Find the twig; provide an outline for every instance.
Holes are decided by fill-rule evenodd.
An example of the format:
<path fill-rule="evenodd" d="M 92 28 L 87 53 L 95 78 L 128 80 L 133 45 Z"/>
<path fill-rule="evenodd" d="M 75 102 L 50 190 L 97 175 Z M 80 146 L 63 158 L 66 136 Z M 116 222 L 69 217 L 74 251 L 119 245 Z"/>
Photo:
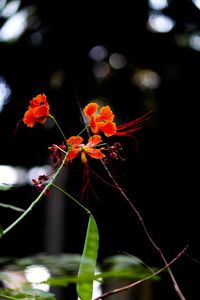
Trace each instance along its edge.
<path fill-rule="evenodd" d="M 154 241 L 149 232 L 141 215 L 134 205 L 132 203 L 124 191 L 120 186 L 113 176 L 110 171 L 107 167 L 103 160 L 101 158 L 101 162 L 108 175 L 111 179 L 116 187 L 119 191 L 123 197 L 131 207 L 134 212 L 138 218 L 148 239 L 152 245 L 158 252 L 165 265 L 168 269 L 169 274 L 173 284 L 175 290 L 177 294 L 181 300 L 186 300 L 186 299 L 182 293 L 174 276 L 171 270 L 168 266 L 167 260 L 166 259 L 161 249 L 157 245 Z M 81 108 L 80 103 L 77 96 L 77 101 L 81 115 L 82 118 L 85 125 L 86 125 L 86 121 Z M 89 131 L 87 130 L 88 135 L 90 135 Z"/>
<path fill-rule="evenodd" d="M 150 275 L 143 279 L 137 281 L 125 286 L 113 290 L 105 293 L 98 297 L 92 300 L 99 300 L 108 297 L 108 296 L 122 292 L 132 288 L 148 280 L 164 271 L 164 270 L 169 269 L 169 266 L 173 264 L 181 255 L 183 255 L 188 246 L 186 246 L 177 256 L 162 268 Z"/>

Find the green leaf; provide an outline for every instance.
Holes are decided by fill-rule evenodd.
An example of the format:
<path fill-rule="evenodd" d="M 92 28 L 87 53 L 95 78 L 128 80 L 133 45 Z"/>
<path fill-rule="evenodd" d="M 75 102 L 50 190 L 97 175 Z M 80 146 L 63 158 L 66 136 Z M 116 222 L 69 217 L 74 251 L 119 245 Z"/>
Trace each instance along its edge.
<path fill-rule="evenodd" d="M 143 279 L 150 276 L 158 270 L 156 269 L 151 267 L 151 268 L 147 266 L 141 260 L 134 256 L 126 255 L 116 255 L 105 258 L 101 266 L 101 278 L 105 279 L 108 278 L 134 279 L 136 280 Z M 157 275 L 156 275 L 151 278 L 151 280 L 158 280 L 161 278 Z"/>
<path fill-rule="evenodd" d="M 12 263 L 19 268 L 24 268 L 33 264 L 38 264 L 43 265 L 49 269 L 50 273 L 54 276 L 60 276 L 64 275 L 77 276 L 78 271 L 81 260 L 81 255 L 79 254 L 74 254 L 62 253 L 58 255 L 49 255 L 39 254 L 22 258 L 15 259 Z"/>
<path fill-rule="evenodd" d="M 4 232 L 2 227 L 1 226 L 0 224 L 0 239 L 2 237 Z"/>
<path fill-rule="evenodd" d="M 8 299 L 13 300 L 17 299 L 30 300 L 44 300 L 42 299 L 49 300 L 54 300 L 56 299 L 54 295 L 51 293 L 47 292 L 37 289 L 21 289 L 17 290 L 7 289 L 0 289 L 0 297 L 4 297 L 0 299 Z"/>
<path fill-rule="evenodd" d="M 77 276 L 64 276 L 60 277 L 52 277 L 48 279 L 45 283 L 49 284 L 50 286 L 65 287 L 69 285 L 67 284 L 73 283 L 77 283 Z"/>
<path fill-rule="evenodd" d="M 17 211 L 22 212 L 26 211 L 24 209 L 11 205 L 3 203 L 0 202 L 0 206 L 2 207 L 11 209 Z"/>
<path fill-rule="evenodd" d="M 12 188 L 12 185 L 7 184 L 3 183 L 0 183 L 0 191 L 6 191 Z"/>
<path fill-rule="evenodd" d="M 94 278 L 97 260 L 99 241 L 99 237 L 98 230 L 94 217 L 90 214 L 85 242 L 81 261 L 78 274 L 77 292 L 80 299 L 83 300 L 92 300 L 93 284 Z"/>

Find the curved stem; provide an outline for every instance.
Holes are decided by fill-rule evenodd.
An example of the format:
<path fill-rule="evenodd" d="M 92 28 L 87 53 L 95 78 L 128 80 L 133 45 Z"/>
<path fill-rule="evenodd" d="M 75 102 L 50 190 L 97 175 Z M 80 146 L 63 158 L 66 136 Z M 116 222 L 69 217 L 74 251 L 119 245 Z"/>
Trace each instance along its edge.
<path fill-rule="evenodd" d="M 24 213 L 19 216 L 13 223 L 4 230 L 3 230 L 1 234 L 2 236 L 6 234 L 7 233 L 23 219 L 32 209 L 39 201 L 45 193 L 47 189 L 49 189 L 53 183 L 57 176 L 60 172 L 65 162 L 68 152 L 67 152 L 61 164 L 53 176 L 50 181 L 45 187 L 39 195 L 31 204 L 24 212 Z"/>
<path fill-rule="evenodd" d="M 53 115 L 49 115 L 49 116 L 54 122 L 58 128 L 65 141 L 67 140 L 61 128 L 56 120 Z M 77 136 L 80 136 L 89 126 L 90 125 L 86 125 L 79 133 Z"/>
<path fill-rule="evenodd" d="M 69 148 L 67 152 L 66 152 L 61 164 L 55 173 L 52 177 L 48 184 L 47 184 L 39 195 L 30 205 L 14 222 L 5 229 L 1 231 L 0 236 L 0 238 L 7 233 L 19 223 L 32 209 L 40 200 L 47 190 L 52 186 L 56 188 L 67 195 L 69 197 L 85 210 L 87 213 L 91 215 L 90 211 L 86 208 L 74 198 L 66 192 L 61 189 L 55 185 L 53 183 L 60 172 L 66 161 L 66 158 L 69 152 Z M 53 120 L 54 121 L 65 140 L 66 141 L 65 135 L 64 134 L 57 122 L 55 118 L 51 115 L 50 116 Z M 84 131 L 88 128 L 88 125 L 81 130 L 77 136 L 78 136 Z"/>
<path fill-rule="evenodd" d="M 49 115 L 49 116 L 54 122 L 58 128 L 61 134 L 65 141 L 66 141 L 66 138 L 61 128 L 56 120 L 53 115 Z"/>
<path fill-rule="evenodd" d="M 185 300 L 186 299 L 183 294 L 172 272 L 170 267 L 169 267 L 166 259 L 161 249 L 161 248 L 158 247 L 148 230 L 144 221 L 140 213 L 134 205 L 121 187 L 115 179 L 108 168 L 103 160 L 101 160 L 101 162 L 108 175 L 111 179 L 118 190 L 122 196 L 127 202 L 131 207 L 133 211 L 136 215 L 143 228 L 144 231 L 148 239 L 154 248 L 155 249 L 157 250 L 161 258 L 165 265 L 168 269 L 168 272 L 172 282 L 175 290 L 177 294 L 181 300 Z M 83 123 L 85 124 L 85 120 L 79 101 L 77 97 L 77 101 L 82 119 L 83 119 Z M 90 136 L 90 132 L 87 130 L 89 136 Z"/>
<path fill-rule="evenodd" d="M 77 200 L 67 192 L 65 191 L 64 190 L 53 183 L 52 184 L 51 186 L 55 188 L 57 190 L 61 192 L 71 199 L 72 200 L 82 208 L 90 215 L 91 215 L 91 212 Z"/>

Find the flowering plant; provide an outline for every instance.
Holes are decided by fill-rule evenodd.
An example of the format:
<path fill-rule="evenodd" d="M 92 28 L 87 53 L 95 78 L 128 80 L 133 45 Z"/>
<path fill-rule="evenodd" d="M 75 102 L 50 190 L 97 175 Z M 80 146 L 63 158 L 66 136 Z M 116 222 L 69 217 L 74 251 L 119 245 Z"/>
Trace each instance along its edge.
<path fill-rule="evenodd" d="M 97 224 L 93 213 L 85 206 L 82 198 L 78 200 L 55 183 L 55 180 L 62 169 L 76 159 L 81 161 L 84 165 L 84 184 L 82 196 L 86 188 L 90 185 L 89 176 L 90 169 L 89 165 L 91 159 L 98 160 L 103 166 L 112 181 L 112 187 L 116 188 L 127 202 L 140 221 L 143 228 L 149 240 L 153 246 L 159 253 L 164 263 L 164 267 L 157 271 L 143 271 L 142 277 L 138 276 L 139 280 L 117 289 L 105 293 L 95 299 L 102 299 L 112 294 L 118 293 L 131 288 L 142 282 L 156 277 L 163 270 L 168 269 L 171 278 L 178 296 L 182 299 L 184 298 L 170 269 L 170 264 L 178 258 L 183 253 L 185 249 L 172 261 L 168 264 L 162 252 L 157 246 L 149 234 L 144 222 L 139 213 L 130 200 L 124 191 L 113 176 L 109 169 L 109 163 L 113 160 L 123 160 L 122 153 L 122 147 L 120 141 L 112 142 L 112 137 L 117 136 L 134 137 L 134 133 L 141 129 L 150 116 L 151 111 L 127 123 L 119 125 L 115 123 L 115 116 L 111 109 L 108 105 L 101 107 L 94 101 L 86 105 L 81 112 L 84 124 L 83 129 L 78 133 L 70 137 L 66 137 L 63 131 L 55 118 L 51 113 L 51 109 L 45 94 L 39 94 L 31 100 L 22 120 L 26 126 L 32 128 L 38 123 L 44 125 L 49 117 L 56 125 L 63 139 L 61 145 L 53 144 L 48 148 L 52 164 L 52 170 L 46 174 L 42 174 L 37 178 L 33 178 L 32 182 L 39 194 L 27 209 L 10 225 L 6 229 L 1 228 L 1 238 L 17 225 L 32 209 L 44 197 L 48 197 L 51 193 L 51 189 L 55 189 L 62 193 L 74 202 L 88 214 L 88 223 L 85 241 L 76 279 L 76 288 L 78 297 L 82 300 L 92 300 L 93 286 L 94 280 L 108 276 L 103 273 L 97 276 L 95 272 L 97 263 L 99 244 L 99 233 Z M 49 293 L 41 295 L 37 290 L 38 295 L 25 291 L 20 297 L 18 293 L 6 290 L 0 291 L 3 299 L 33 298 L 34 296 L 38 299 L 54 299 L 53 295 Z M 11 188 L 2 183 L 1 189 Z M 57 280 L 57 284 L 63 283 L 63 277 L 61 281 Z M 87 135 L 86 139 L 82 135 Z"/>

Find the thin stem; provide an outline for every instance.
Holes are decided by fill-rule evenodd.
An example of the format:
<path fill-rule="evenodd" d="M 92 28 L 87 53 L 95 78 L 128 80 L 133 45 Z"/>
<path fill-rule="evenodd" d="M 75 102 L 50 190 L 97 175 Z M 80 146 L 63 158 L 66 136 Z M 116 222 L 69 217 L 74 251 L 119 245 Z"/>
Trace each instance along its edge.
<path fill-rule="evenodd" d="M 70 149 L 69 148 L 67 152 L 66 152 L 61 164 L 55 173 L 52 177 L 48 184 L 47 184 L 39 195 L 30 205 L 24 212 L 23 214 L 18 217 L 15 221 L 4 230 L 2 231 L 1 232 L 0 238 L 7 233 L 19 223 L 32 209 L 39 201 L 48 189 L 52 186 L 57 187 L 55 188 L 59 189 L 56 185 L 53 185 L 53 183 L 60 172 L 66 161 L 66 159 Z M 85 209 L 88 214 L 91 214 L 89 210 L 82 205 L 74 198 L 66 192 L 65 193 L 62 189 L 59 190 L 63 192 L 69 197 L 83 208 Z M 66 140 L 65 136 L 62 130 L 56 120 L 52 115 L 49 115 L 53 120 L 57 126 L 63 137 L 66 142 Z M 79 133 L 77 136 L 78 136 L 89 127 L 88 126 L 87 124 Z"/>
<path fill-rule="evenodd" d="M 123 197 L 131 207 L 134 212 L 138 218 L 138 219 L 142 226 L 147 238 L 154 248 L 155 249 L 157 250 L 161 258 L 165 265 L 168 269 L 168 272 L 172 282 L 175 290 L 177 294 L 181 300 L 185 300 L 186 299 L 183 294 L 180 288 L 179 287 L 177 282 L 172 272 L 162 251 L 157 245 L 153 239 L 147 228 L 145 223 L 140 213 L 132 203 L 131 201 L 124 191 L 115 179 L 108 168 L 107 167 L 104 161 L 101 159 L 102 164 L 108 175 L 111 179 L 116 187 Z M 85 118 L 81 108 L 80 103 L 77 96 L 77 101 L 82 119 L 84 124 L 85 124 Z M 87 130 L 88 136 L 90 136 L 90 134 L 89 130 Z"/>
<path fill-rule="evenodd" d="M 186 300 L 186 299 L 183 294 L 179 287 L 179 286 L 169 266 L 167 268 L 168 263 L 161 249 L 162 248 L 159 248 L 153 239 L 147 228 L 145 223 L 141 215 L 134 205 L 132 203 L 126 194 L 116 181 L 107 167 L 103 161 L 102 159 L 101 161 L 102 163 L 109 176 L 112 180 L 121 194 L 131 207 L 134 212 L 137 216 L 139 220 L 148 239 L 152 245 L 158 252 L 160 255 L 160 256 L 168 270 L 169 275 L 171 279 L 175 290 L 177 294 L 181 300 Z"/>
<path fill-rule="evenodd" d="M 13 223 L 4 230 L 3 231 L 1 235 L 3 236 L 4 235 L 7 233 L 21 221 L 32 209 L 39 201 L 48 189 L 50 188 L 57 176 L 60 172 L 65 162 L 66 158 L 66 157 L 68 153 L 67 152 L 61 164 L 55 173 L 52 177 L 49 183 L 47 184 L 39 195 L 31 204 L 24 212 L 24 213 L 19 216 Z"/>
<path fill-rule="evenodd" d="M 90 214 L 91 216 L 91 212 L 77 200 L 71 195 L 67 192 L 53 183 L 50 185 L 55 188 L 57 190 L 61 192 L 71 199 L 72 200 L 82 208 L 86 211 L 86 213 Z"/>
<path fill-rule="evenodd" d="M 57 148 L 62 152 L 66 154 L 67 152 L 55 144 L 56 149 Z"/>
<path fill-rule="evenodd" d="M 54 122 L 58 128 L 65 141 L 66 141 L 66 138 L 61 128 L 56 120 L 53 115 L 49 115 L 49 116 Z"/>
<path fill-rule="evenodd" d="M 99 300 L 108 297 L 108 296 L 122 292 L 134 287 L 137 285 L 142 283 L 148 280 L 149 280 L 155 276 L 159 274 L 168 268 L 169 270 L 170 265 L 172 265 L 180 256 L 184 254 L 188 246 L 186 246 L 175 258 L 168 263 L 162 268 L 148 276 L 147 277 L 132 283 L 128 285 L 124 286 L 120 288 L 115 289 L 111 291 L 107 292 L 96 298 L 93 300 Z"/>

